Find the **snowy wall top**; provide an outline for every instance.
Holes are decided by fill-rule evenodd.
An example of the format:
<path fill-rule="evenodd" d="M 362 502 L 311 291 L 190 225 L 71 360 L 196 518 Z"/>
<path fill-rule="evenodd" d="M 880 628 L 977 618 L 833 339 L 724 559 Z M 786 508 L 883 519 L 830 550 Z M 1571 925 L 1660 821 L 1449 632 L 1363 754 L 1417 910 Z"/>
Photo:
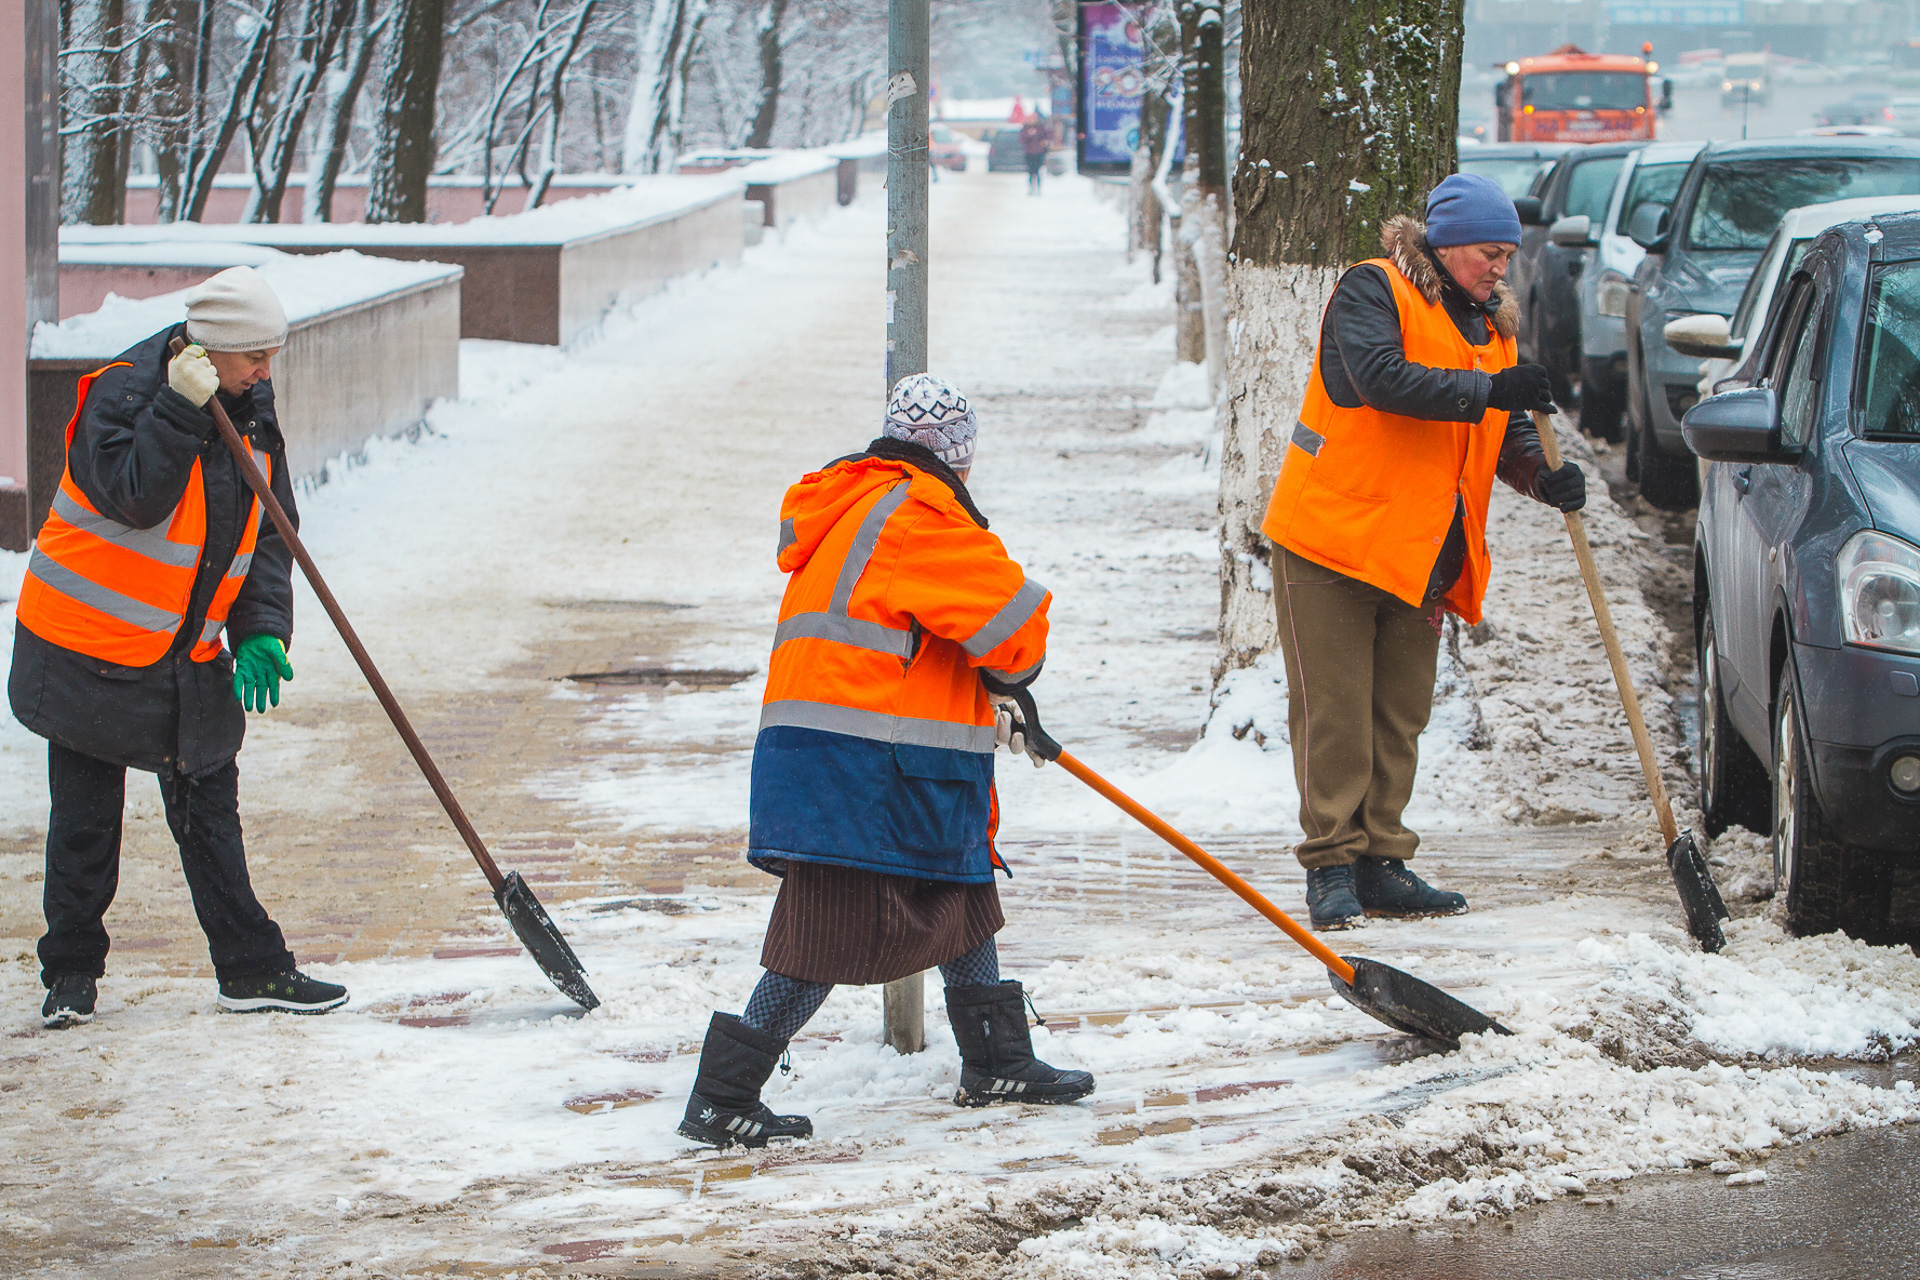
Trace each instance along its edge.
<path fill-rule="evenodd" d="M 258 267 L 282 302 L 291 328 L 297 329 L 320 318 L 433 284 L 457 281 L 463 274 L 462 268 L 445 264 L 370 257 L 349 251 L 307 256 L 288 255 L 270 251 L 271 257 L 247 263 Z M 140 300 L 110 296 L 99 310 L 55 323 L 41 322 L 34 331 L 31 355 L 35 359 L 104 359 L 185 318 L 185 289 Z M 227 246 L 257 252 L 259 246 Z M 201 244 L 203 250 L 216 249 L 217 244 Z"/>
<path fill-rule="evenodd" d="M 887 134 L 883 131 L 874 131 L 825 149 L 825 153 L 836 158 L 853 160 L 878 158 L 887 154 Z"/>
<path fill-rule="evenodd" d="M 839 160 L 835 155 L 819 150 L 805 150 L 779 154 L 728 170 L 725 175 L 750 185 L 766 185 L 791 181 L 823 172 L 837 170 Z"/>
<path fill-rule="evenodd" d="M 157 241 L 150 238 L 94 243 L 63 240 L 58 251 L 61 266 L 208 267 L 219 269 L 237 265 L 261 266 L 290 256 L 268 246 L 224 241 Z"/>
<path fill-rule="evenodd" d="M 743 188 L 742 170 L 708 176 L 657 175 L 633 177 L 629 184 L 599 195 L 567 200 L 527 212 L 497 217 L 481 216 L 459 224 L 364 224 L 360 223 L 222 224 L 175 223 L 134 226 L 81 226 L 61 228 L 62 254 L 69 245 L 179 241 L 241 241 L 264 245 L 364 244 L 369 246 L 503 244 L 556 245 L 613 234 L 632 226 L 664 220 L 736 194 Z"/>

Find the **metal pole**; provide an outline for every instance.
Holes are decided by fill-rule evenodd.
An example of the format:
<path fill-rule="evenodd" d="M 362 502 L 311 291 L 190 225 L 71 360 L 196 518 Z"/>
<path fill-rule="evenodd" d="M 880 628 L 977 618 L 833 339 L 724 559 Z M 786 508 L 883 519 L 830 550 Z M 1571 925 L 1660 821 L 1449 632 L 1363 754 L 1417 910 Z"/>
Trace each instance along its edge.
<path fill-rule="evenodd" d="M 901 377 L 927 370 L 928 299 L 927 286 L 929 169 L 929 95 L 930 73 L 929 0 L 890 0 L 889 25 L 888 129 L 887 345 L 885 365 L 886 395 Z M 885 985 L 883 996 L 885 1042 L 900 1053 L 918 1053 L 925 1049 L 924 975 L 916 974 Z"/>

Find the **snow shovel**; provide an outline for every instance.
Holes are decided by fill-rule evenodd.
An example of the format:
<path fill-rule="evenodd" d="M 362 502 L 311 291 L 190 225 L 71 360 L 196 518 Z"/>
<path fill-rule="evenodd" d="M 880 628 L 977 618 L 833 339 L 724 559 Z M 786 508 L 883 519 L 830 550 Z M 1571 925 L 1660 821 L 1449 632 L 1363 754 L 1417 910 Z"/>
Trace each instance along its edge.
<path fill-rule="evenodd" d="M 1355 1007 L 1395 1029 L 1458 1049 L 1462 1035 L 1489 1032 L 1511 1036 L 1511 1030 L 1430 984 L 1400 970 L 1363 957 L 1341 957 L 1218 860 L 1072 756 L 1041 727 L 1032 693 L 1023 687 L 1011 693 L 1022 714 L 1028 752 L 1058 764 L 1202 867 L 1326 966 L 1335 991 Z"/>
<path fill-rule="evenodd" d="M 1692 831 L 1678 831 L 1637 696 L 1612 619 L 1580 511 L 1564 516 L 1662 832 L 1667 844 L 1666 859 L 1687 919 L 1688 930 L 1705 952 L 1718 952 L 1726 943 L 1719 921 L 1730 916 Z M 1532 415 L 1550 468 L 1562 466 L 1562 455 L 1551 416 L 1537 411 Z"/>
<path fill-rule="evenodd" d="M 224 442 L 232 453 L 244 477 L 294 555 L 311 586 L 420 769 L 492 887 L 494 898 L 521 942 L 556 988 L 583 1008 L 590 1011 L 600 1003 L 587 983 L 581 962 L 517 871 L 502 874 L 321 576 L 263 474 L 216 396 L 207 402 Z M 175 339 L 175 355 L 186 344 Z"/>

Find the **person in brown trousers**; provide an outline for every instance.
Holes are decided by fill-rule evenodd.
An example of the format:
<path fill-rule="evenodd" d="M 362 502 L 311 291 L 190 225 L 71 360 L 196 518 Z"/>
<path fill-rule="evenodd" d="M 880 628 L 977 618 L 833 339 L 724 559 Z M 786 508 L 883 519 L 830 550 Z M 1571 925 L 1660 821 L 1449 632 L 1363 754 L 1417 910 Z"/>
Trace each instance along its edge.
<path fill-rule="evenodd" d="M 1315 929 L 1342 929 L 1364 924 L 1367 916 L 1414 917 L 1466 912 L 1465 896 L 1432 888 L 1408 868 L 1420 838 L 1401 821 L 1416 775 L 1418 739 L 1430 715 L 1443 613 L 1477 623 L 1490 572 L 1485 533 L 1493 480 L 1567 512 L 1585 504 L 1585 477 L 1575 464 L 1549 470 L 1529 412 L 1554 410 L 1545 369 L 1516 363 L 1517 307 L 1502 280 L 1521 235 L 1517 211 L 1498 185 L 1475 175 L 1453 175 L 1430 194 L 1425 223 L 1398 216 L 1382 227 L 1383 256 L 1357 265 L 1343 275 L 1325 312 L 1314 370 L 1262 528 L 1274 545 L 1272 566 L 1279 635 L 1289 687 L 1289 726 L 1304 838 L 1295 851 L 1308 873 L 1307 905 Z"/>
<path fill-rule="evenodd" d="M 759 1094 L 787 1045 L 838 983 L 881 984 L 938 966 L 962 1067 L 956 1103 L 973 1107 L 1004 1100 L 1064 1104 L 1093 1091 L 1089 1073 L 1054 1068 L 1034 1057 L 1020 983 L 1001 979 L 994 936 L 1005 923 L 995 886 L 995 746 L 1025 747 L 993 700 L 1035 680 L 1044 660 L 1050 592 L 1028 579 L 988 528 L 966 488 L 975 440 L 975 417 L 965 398 L 940 378 L 920 374 L 901 379 L 890 400 L 882 438 L 794 484 L 783 502 L 778 564 L 791 575 L 781 609 L 753 763 L 749 859 L 783 880 L 760 956 L 765 972 L 741 1015 L 713 1013 L 680 1133 L 706 1145 L 763 1147 L 770 1139 L 811 1136 L 808 1117 L 773 1114 Z"/>

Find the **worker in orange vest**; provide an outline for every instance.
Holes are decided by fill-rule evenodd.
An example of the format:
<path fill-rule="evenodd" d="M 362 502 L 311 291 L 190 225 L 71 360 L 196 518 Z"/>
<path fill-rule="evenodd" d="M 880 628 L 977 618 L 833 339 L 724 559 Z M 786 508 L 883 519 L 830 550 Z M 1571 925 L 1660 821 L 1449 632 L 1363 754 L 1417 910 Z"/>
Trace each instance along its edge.
<path fill-rule="evenodd" d="M 287 317 L 265 279 L 250 267 L 234 267 L 187 291 L 185 322 L 160 331 L 83 379 L 66 436 L 66 467 L 33 550 L 19 598 L 8 696 L 15 716 L 48 741 L 50 802 L 44 893 L 47 932 L 39 942 L 45 1026 L 57 1028 L 91 1021 L 110 943 L 102 921 L 117 889 L 127 768 L 154 772 L 218 981 L 218 1005 L 232 1011 L 323 1012 L 347 1001 L 345 988 L 305 977 L 250 885 L 238 812 L 236 760 L 248 711 L 265 712 L 293 674 L 285 652 L 292 632 L 291 555 L 246 485 L 206 406 L 216 394 L 249 444 L 275 495 L 291 516 L 294 499 L 269 379 L 272 359 L 286 341 Z"/>
<path fill-rule="evenodd" d="M 1529 411 L 1553 411 L 1547 371 L 1516 361 L 1517 306 L 1502 280 L 1522 233 L 1513 201 L 1485 177 L 1454 174 L 1430 193 L 1425 222 L 1396 217 L 1382 227 L 1383 256 L 1356 265 L 1342 277 L 1324 314 L 1316 360 L 1262 528 L 1273 544 L 1273 588 L 1289 694 L 1289 728 L 1304 837 L 1295 852 L 1308 873 L 1307 903 L 1314 928 L 1329 930 L 1362 926 L 1368 917 L 1446 916 L 1468 910 L 1465 897 L 1430 887 L 1407 867 L 1420 839 L 1401 822 L 1415 779 L 1418 739 L 1430 715 L 1443 613 L 1478 623 L 1490 569 L 1485 533 L 1493 480 L 1566 512 L 1585 504 L 1585 478 L 1577 464 L 1548 469 Z"/>
<path fill-rule="evenodd" d="M 680 1133 L 704 1144 L 756 1146 L 813 1133 L 807 1116 L 773 1114 L 759 1094 L 792 1037 L 839 983 L 881 984 L 939 966 L 961 1064 L 958 1104 L 1071 1102 L 1093 1091 L 1091 1074 L 1054 1068 L 1034 1057 L 1020 982 L 1001 979 L 994 936 L 1005 923 L 994 882 L 997 802 L 993 781 L 996 744 L 1024 753 L 1024 741 L 992 701 L 1036 679 L 1044 659 L 1051 594 L 1011 560 L 967 491 L 977 425 L 968 401 L 942 379 L 921 373 L 901 379 L 890 398 L 882 438 L 794 484 L 783 502 L 777 562 L 790 576 L 776 632 L 752 770 L 749 859 L 782 880 L 760 959 L 766 971 L 741 1015 L 713 1014 Z"/>

